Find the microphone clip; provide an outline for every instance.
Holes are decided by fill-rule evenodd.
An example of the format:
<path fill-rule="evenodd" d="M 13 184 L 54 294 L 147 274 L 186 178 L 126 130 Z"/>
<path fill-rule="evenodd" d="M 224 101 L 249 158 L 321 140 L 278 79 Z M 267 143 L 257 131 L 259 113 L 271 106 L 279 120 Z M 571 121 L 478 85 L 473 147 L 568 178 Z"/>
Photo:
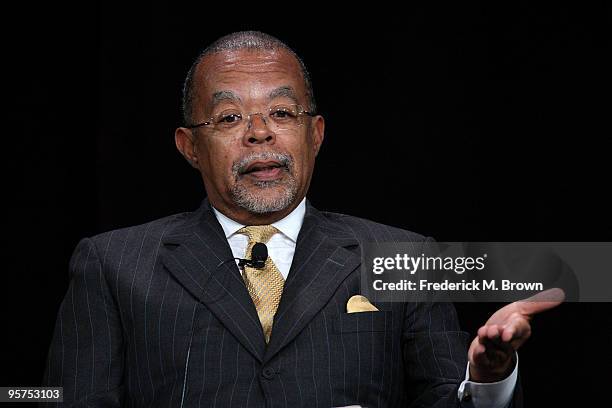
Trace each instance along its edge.
<path fill-rule="evenodd" d="M 257 269 L 262 269 L 265 265 L 265 260 L 257 259 L 250 259 L 234 258 L 238 260 L 238 266 L 241 268 L 246 267 L 244 266 L 251 267 Z"/>
<path fill-rule="evenodd" d="M 232 258 L 228 260 L 222 262 L 216 267 L 219 267 L 226 263 L 236 260 L 238 261 L 238 266 L 243 269 L 245 266 L 257 269 L 261 269 L 264 268 L 266 261 L 268 257 L 268 253 L 267 246 L 262 243 L 256 243 L 253 248 L 251 252 L 251 259 L 236 258 Z"/>

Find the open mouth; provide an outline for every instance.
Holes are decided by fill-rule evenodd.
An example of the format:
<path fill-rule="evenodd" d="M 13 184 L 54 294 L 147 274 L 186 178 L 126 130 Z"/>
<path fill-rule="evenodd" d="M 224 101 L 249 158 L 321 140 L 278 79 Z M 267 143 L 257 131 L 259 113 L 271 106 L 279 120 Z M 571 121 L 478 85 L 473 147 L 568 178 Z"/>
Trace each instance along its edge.
<path fill-rule="evenodd" d="M 259 180 L 271 180 L 276 179 L 282 176 L 283 171 L 287 170 L 287 166 L 276 161 L 255 161 L 247 166 L 242 173 L 242 174 L 251 176 Z"/>

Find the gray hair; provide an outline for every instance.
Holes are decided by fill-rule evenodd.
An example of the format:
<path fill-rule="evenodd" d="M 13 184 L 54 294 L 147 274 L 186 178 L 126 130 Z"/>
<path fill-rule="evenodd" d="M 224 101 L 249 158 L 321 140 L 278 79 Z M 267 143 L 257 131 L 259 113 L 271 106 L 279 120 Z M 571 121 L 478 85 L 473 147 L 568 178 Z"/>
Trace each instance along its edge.
<path fill-rule="evenodd" d="M 316 104 L 312 85 L 309 73 L 302 59 L 287 45 L 278 39 L 268 34 L 257 31 L 243 31 L 229 34 L 220 38 L 203 50 L 194 61 L 187 74 L 183 87 L 182 105 L 183 119 L 186 125 L 192 123 L 193 107 L 193 103 L 195 92 L 194 86 L 196 70 L 199 64 L 206 56 L 224 51 L 231 51 L 243 49 L 266 50 L 274 51 L 279 50 L 285 50 L 295 57 L 300 66 L 308 99 L 308 110 L 312 112 L 316 112 Z"/>

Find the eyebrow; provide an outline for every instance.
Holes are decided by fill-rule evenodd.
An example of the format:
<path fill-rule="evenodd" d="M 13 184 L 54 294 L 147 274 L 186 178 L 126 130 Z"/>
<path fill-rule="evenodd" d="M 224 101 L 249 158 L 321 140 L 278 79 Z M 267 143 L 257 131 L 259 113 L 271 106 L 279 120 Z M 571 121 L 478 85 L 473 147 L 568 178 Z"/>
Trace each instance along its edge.
<path fill-rule="evenodd" d="M 290 99 L 297 104 L 299 104 L 299 102 L 295 92 L 293 88 L 289 86 L 283 86 L 278 88 L 277 88 L 270 92 L 269 96 L 269 100 L 272 100 L 279 97 L 285 97 Z"/>
<path fill-rule="evenodd" d="M 285 97 L 291 99 L 294 103 L 299 104 L 299 102 L 295 92 L 293 88 L 289 86 L 282 86 L 273 90 L 269 93 L 268 97 L 269 101 L 279 97 Z M 213 108 L 223 101 L 228 101 L 226 100 L 242 103 L 241 98 L 233 92 L 228 90 L 214 92 L 212 98 L 212 102 Z"/>
<path fill-rule="evenodd" d="M 227 100 L 239 102 L 241 102 L 241 98 L 237 95 L 232 92 L 232 91 L 225 90 L 223 91 L 218 91 L 213 94 L 212 99 L 213 108 L 217 106 L 220 102 Z"/>

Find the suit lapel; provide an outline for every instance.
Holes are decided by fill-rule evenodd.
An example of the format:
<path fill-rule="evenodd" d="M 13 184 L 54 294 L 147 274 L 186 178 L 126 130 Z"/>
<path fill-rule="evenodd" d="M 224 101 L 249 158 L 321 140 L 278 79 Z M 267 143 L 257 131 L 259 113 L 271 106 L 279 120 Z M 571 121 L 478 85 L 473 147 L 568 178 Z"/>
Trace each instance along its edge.
<path fill-rule="evenodd" d="M 208 201 L 206 199 L 200 209 L 187 217 L 178 227 L 168 233 L 163 240 L 161 258 L 164 265 L 173 276 L 185 289 L 206 306 L 253 356 L 262 362 L 265 348 L 265 343 L 261 326 L 254 306 L 234 261 L 219 264 L 233 258 L 233 256 L 222 229 L 216 218 Z"/>
<path fill-rule="evenodd" d="M 279 307 L 275 317 L 271 340 L 265 352 L 264 363 L 269 360 L 296 337 L 299 333 L 327 303 L 339 286 L 360 264 L 360 256 L 347 249 L 358 245 L 358 241 L 348 232 L 331 223 L 309 204 L 297 242 L 292 265 L 283 292 Z"/>

